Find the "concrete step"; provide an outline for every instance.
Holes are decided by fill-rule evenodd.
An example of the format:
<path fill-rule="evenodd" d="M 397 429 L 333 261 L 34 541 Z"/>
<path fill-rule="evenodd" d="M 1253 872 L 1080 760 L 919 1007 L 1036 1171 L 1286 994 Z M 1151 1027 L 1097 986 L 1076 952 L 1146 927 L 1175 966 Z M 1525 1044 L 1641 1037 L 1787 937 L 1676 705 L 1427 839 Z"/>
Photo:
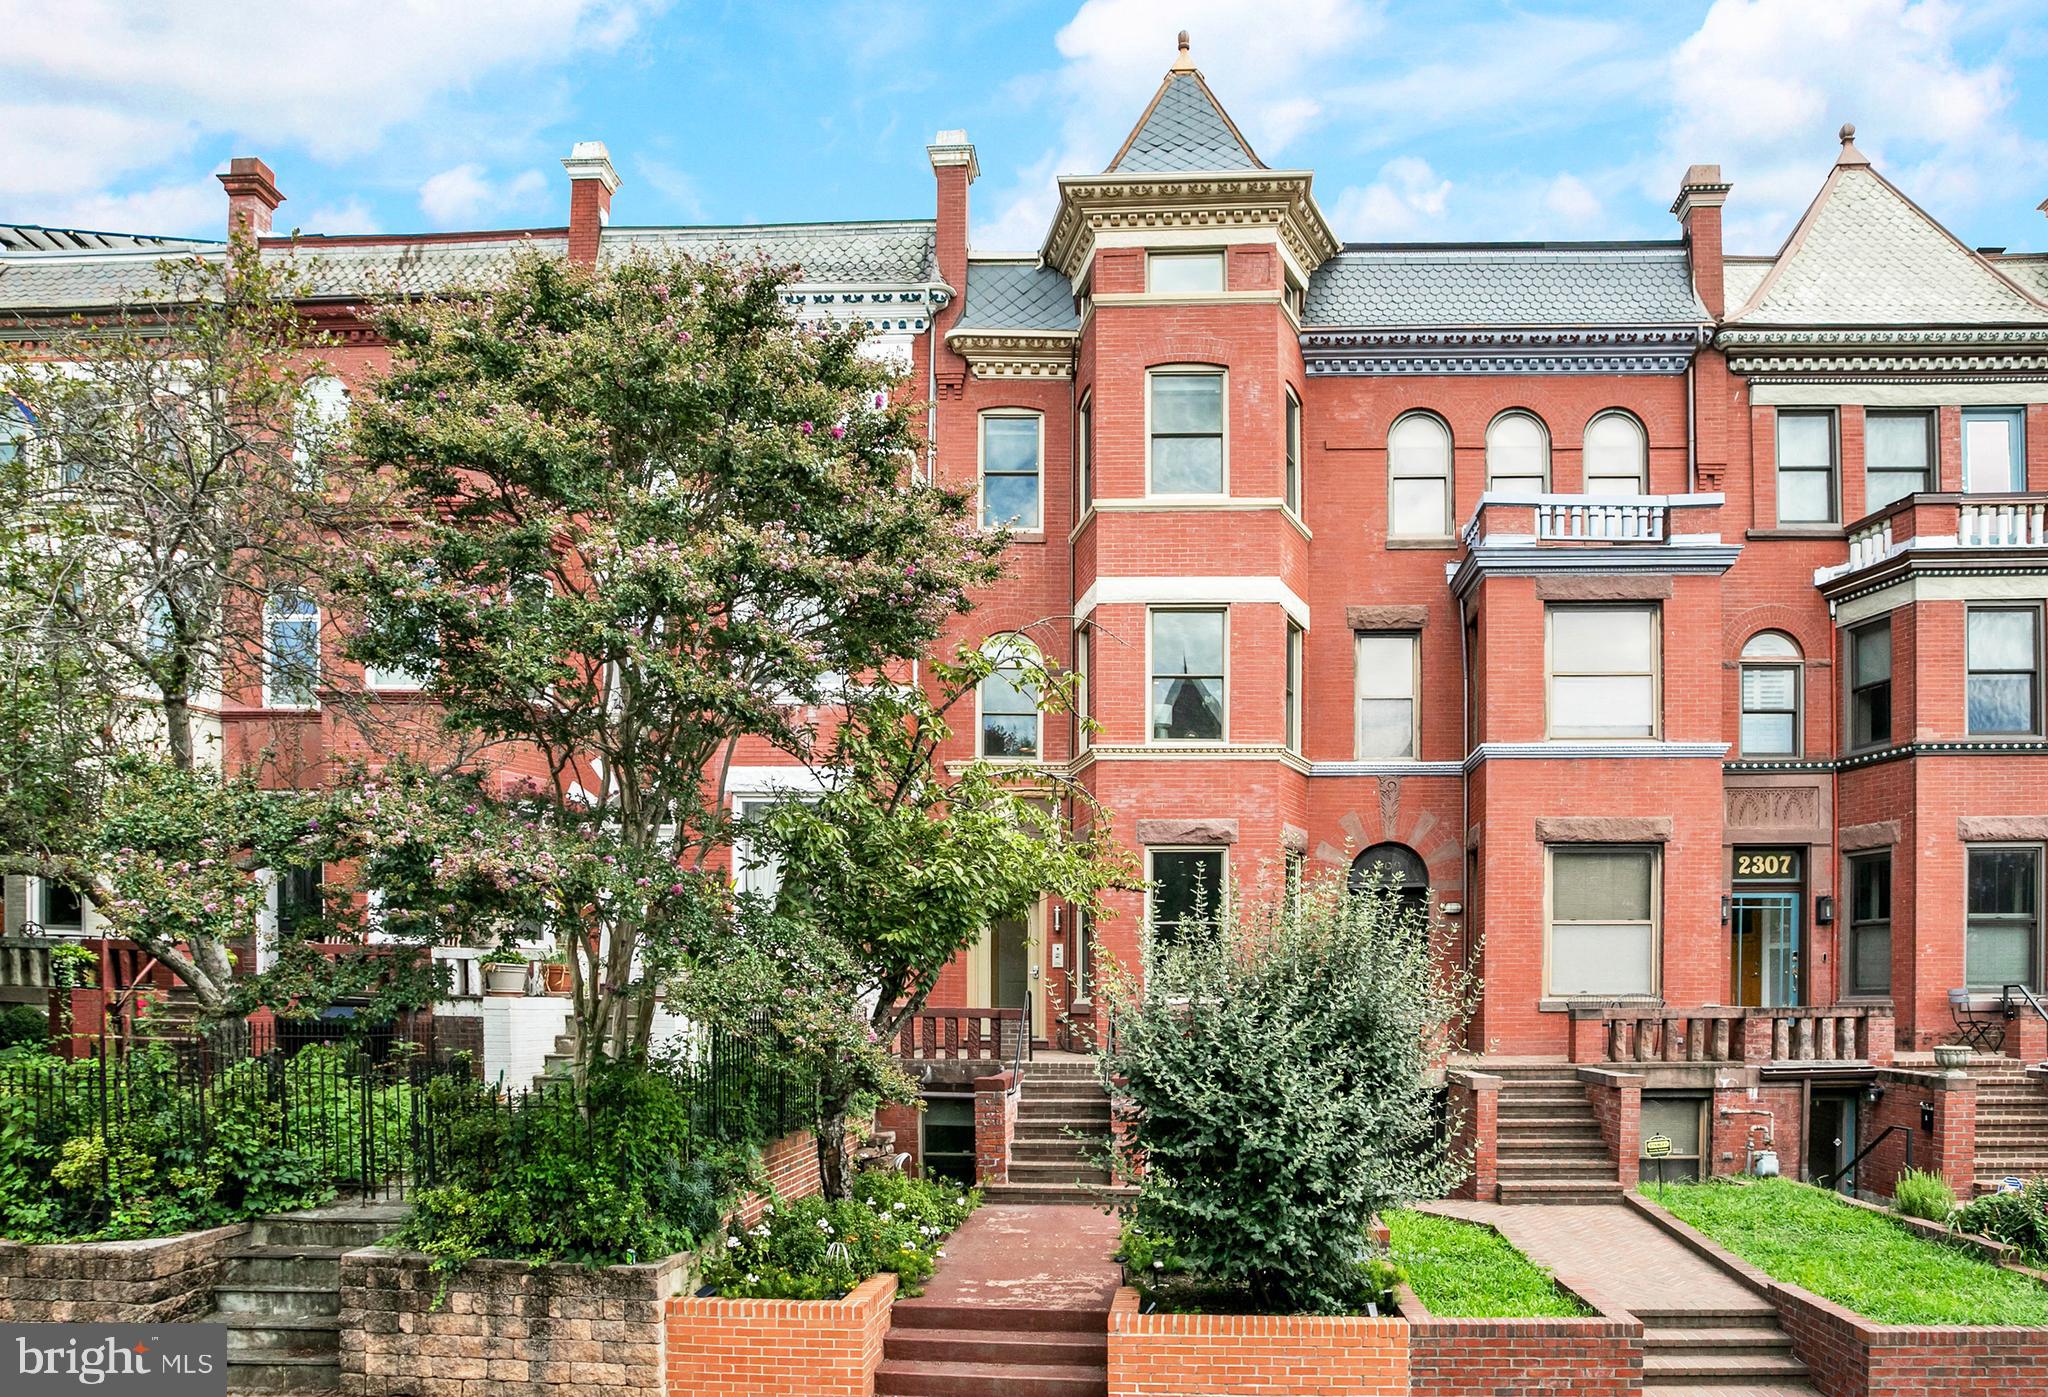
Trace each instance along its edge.
<path fill-rule="evenodd" d="M 274 1282 L 340 1286 L 339 1259 L 346 1247 L 241 1247 L 230 1253 L 225 1261 L 221 1284 L 235 1286 L 259 1285 Z"/>
<path fill-rule="evenodd" d="M 885 1339 L 884 1359 L 909 1363 L 977 1362 L 1064 1366 L 1105 1366 L 1108 1340 L 1104 1333 L 1075 1331 L 1027 1331 L 990 1328 L 891 1328 Z"/>
<path fill-rule="evenodd" d="M 227 1330 L 228 1350 L 231 1356 L 251 1352 L 281 1352 L 297 1355 L 331 1355 L 339 1352 L 339 1316 L 274 1317 L 214 1313 L 206 1322 L 224 1324 Z"/>
<path fill-rule="evenodd" d="M 227 1390 L 231 1393 L 283 1393 L 304 1394 L 338 1392 L 341 1386 L 339 1358 L 332 1355 L 298 1355 L 281 1352 L 262 1353 L 253 1352 L 240 1355 L 230 1353 L 227 1364 Z"/>
<path fill-rule="evenodd" d="M 1643 1381 L 1675 1386 L 1802 1381 L 1808 1376 L 1807 1366 L 1789 1354 L 1682 1351 L 1645 1352 Z"/>
<path fill-rule="evenodd" d="M 1098 1140 L 1107 1137 L 1106 1125 L 1092 1129 L 1078 1126 L 1070 1126 L 1047 1120 L 1020 1117 L 1013 1132 L 1013 1138 L 1020 1140 Z"/>
<path fill-rule="evenodd" d="M 973 1362 L 935 1362 L 901 1363 L 885 1360 L 876 1370 L 873 1389 L 877 1397 L 1104 1397 L 1108 1390 L 1106 1367 L 1079 1365 L 1019 1365 Z"/>
<path fill-rule="evenodd" d="M 1019 1110 L 1018 1123 L 1020 1128 L 1026 1125 L 1066 1129 L 1084 1129 L 1106 1134 L 1110 1123 L 1110 1114 L 1106 1107 L 1098 1112 L 1084 1112 L 1070 1109 L 1048 1110 L 1033 1110 L 1026 1107 Z"/>
<path fill-rule="evenodd" d="M 1091 1143 L 1067 1138 L 1053 1140 L 1015 1139 L 1011 1147 L 1011 1158 L 1013 1162 L 1067 1163 L 1090 1159 L 1094 1150 L 1100 1147 L 1100 1142 Z"/>
<path fill-rule="evenodd" d="M 334 1286 L 274 1283 L 268 1282 L 217 1286 L 215 1292 L 215 1308 L 223 1314 L 243 1314 L 267 1317 L 294 1317 L 337 1316 L 340 1309 L 340 1293 Z"/>
<path fill-rule="evenodd" d="M 358 1205 L 337 1205 L 296 1213 L 262 1215 L 252 1224 L 248 1244 L 257 1247 L 336 1247 L 347 1250 L 373 1245 L 399 1229 L 410 1210 L 408 1205 L 367 1203 Z"/>
<path fill-rule="evenodd" d="M 1820 1397 L 1818 1390 L 1805 1383 L 1699 1383 L 1664 1381 L 1646 1381 L 1640 1390 L 1644 1397 Z"/>

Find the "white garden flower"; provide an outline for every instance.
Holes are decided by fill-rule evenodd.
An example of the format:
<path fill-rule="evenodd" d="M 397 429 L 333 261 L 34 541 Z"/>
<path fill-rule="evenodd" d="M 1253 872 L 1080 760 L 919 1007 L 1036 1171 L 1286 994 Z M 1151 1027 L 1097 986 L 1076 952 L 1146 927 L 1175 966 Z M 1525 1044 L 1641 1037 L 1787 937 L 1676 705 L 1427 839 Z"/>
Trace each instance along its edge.
<path fill-rule="evenodd" d="M 742 1244 L 738 1237 L 728 1237 L 726 1241 L 726 1246 L 729 1250 L 739 1248 Z"/>

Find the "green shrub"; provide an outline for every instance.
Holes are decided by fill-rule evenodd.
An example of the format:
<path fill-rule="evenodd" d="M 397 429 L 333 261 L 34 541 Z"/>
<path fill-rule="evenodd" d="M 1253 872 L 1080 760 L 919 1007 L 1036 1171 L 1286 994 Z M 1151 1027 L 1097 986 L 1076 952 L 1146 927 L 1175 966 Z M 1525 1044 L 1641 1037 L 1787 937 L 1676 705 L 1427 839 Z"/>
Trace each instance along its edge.
<path fill-rule="evenodd" d="M 2038 1265 L 2048 1265 L 2048 1175 L 2030 1181 L 2021 1192 L 1984 1195 L 1972 1201 L 1955 1215 L 1954 1226 L 1960 1231 L 1989 1237 L 2018 1248 L 2029 1261 Z"/>
<path fill-rule="evenodd" d="M 943 1240 L 979 1203 L 979 1193 L 950 1185 L 873 1171 L 855 1176 L 852 1199 L 831 1202 L 817 1194 L 792 1203 L 771 1200 L 754 1227 L 730 1234 L 705 1265 L 705 1280 L 724 1296 L 754 1298 L 825 1299 L 842 1296 L 879 1271 L 896 1272 L 904 1295 L 917 1295 L 942 1253 Z"/>
<path fill-rule="evenodd" d="M 1908 1168 L 1895 1183 L 1894 1205 L 1899 1214 L 1946 1224 L 1957 1210 L 1957 1202 L 1952 1190 L 1940 1175 Z"/>
<path fill-rule="evenodd" d="M 40 1051 L 47 1047 L 49 1040 L 47 1013 L 31 1005 L 11 1005 L 0 1011 L 0 1051 Z"/>
<path fill-rule="evenodd" d="M 1265 1311 L 1343 1313 L 1373 1299 L 1363 1262 L 1370 1217 L 1402 1203 L 1442 1195 L 1463 1175 L 1467 1161 L 1451 1158 L 1433 1069 L 1469 1002 L 1469 985 L 1432 962 L 1427 923 L 1383 883 L 1356 894 L 1327 878 L 1275 903 L 1227 902 L 1220 916 L 1184 920 L 1174 941 L 1141 936 L 1146 974 L 1115 964 L 1101 982 L 1117 1032 L 1101 1066 L 1127 1104 L 1128 1131 L 1115 1137 L 1113 1164 L 1139 1184 L 1133 1216 L 1148 1236 L 1171 1239 L 1195 1279 Z"/>

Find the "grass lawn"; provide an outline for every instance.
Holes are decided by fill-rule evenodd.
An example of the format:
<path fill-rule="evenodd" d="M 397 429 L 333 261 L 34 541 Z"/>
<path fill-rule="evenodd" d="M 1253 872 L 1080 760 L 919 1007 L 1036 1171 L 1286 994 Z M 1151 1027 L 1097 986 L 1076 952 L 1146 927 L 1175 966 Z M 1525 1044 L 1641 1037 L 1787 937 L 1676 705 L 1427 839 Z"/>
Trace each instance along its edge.
<path fill-rule="evenodd" d="M 1777 1280 L 1793 1283 L 1881 1324 L 2048 1325 L 2048 1289 L 2021 1275 L 2002 1270 L 1962 1250 L 1916 1236 L 1883 1215 L 1848 1206 L 1828 1191 L 1783 1179 L 1670 1186 L 1660 1193 L 1646 1184 L 1643 1194 Z"/>
<path fill-rule="evenodd" d="M 1430 1214 L 1405 1210 L 1388 1213 L 1384 1219 L 1391 1234 L 1392 1257 L 1403 1269 L 1418 1298 L 1433 1314 L 1443 1317 L 1517 1318 L 1590 1315 L 1592 1310 L 1555 1285 L 1548 1274 L 1490 1228 Z"/>

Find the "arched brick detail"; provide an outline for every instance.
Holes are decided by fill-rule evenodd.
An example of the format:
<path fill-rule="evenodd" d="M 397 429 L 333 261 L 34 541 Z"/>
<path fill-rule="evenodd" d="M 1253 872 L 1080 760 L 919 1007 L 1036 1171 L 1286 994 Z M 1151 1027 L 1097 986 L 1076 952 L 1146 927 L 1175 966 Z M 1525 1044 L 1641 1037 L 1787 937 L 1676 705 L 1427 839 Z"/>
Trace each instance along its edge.
<path fill-rule="evenodd" d="M 1208 335 L 1167 334 L 1148 341 L 1143 368 L 1147 370 L 1186 364 L 1202 364 L 1228 369 L 1234 358 L 1243 358 L 1241 349 L 1235 354 L 1224 340 Z"/>
<path fill-rule="evenodd" d="M 1743 645 L 1760 630 L 1779 630 L 1791 635 L 1800 646 L 1806 663 L 1831 661 L 1833 650 L 1832 629 L 1817 629 L 1814 620 L 1794 608 L 1778 603 L 1766 603 L 1748 608 L 1727 618 L 1724 623 L 1724 660 L 1733 661 L 1739 657 Z"/>

